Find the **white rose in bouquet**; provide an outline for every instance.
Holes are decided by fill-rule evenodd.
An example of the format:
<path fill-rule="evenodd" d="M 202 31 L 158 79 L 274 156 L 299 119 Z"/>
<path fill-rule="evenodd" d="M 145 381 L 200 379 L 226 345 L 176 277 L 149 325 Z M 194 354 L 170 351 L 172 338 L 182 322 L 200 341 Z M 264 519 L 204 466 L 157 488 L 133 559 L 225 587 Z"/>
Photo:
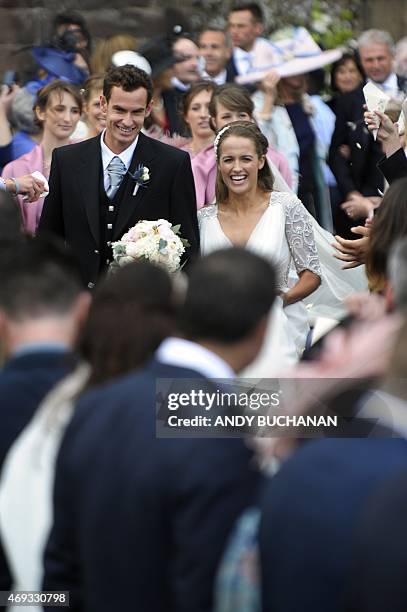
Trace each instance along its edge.
<path fill-rule="evenodd" d="M 143 258 L 162 266 L 172 273 L 180 269 L 181 265 L 181 258 L 185 251 L 185 248 L 190 244 L 178 235 L 180 230 L 180 226 L 172 226 L 166 219 L 160 219 L 156 221 L 148 221 L 144 220 L 139 222 L 125 233 L 120 241 L 113 243 L 112 248 L 114 261 L 111 268 L 124 265 L 139 258 Z"/>

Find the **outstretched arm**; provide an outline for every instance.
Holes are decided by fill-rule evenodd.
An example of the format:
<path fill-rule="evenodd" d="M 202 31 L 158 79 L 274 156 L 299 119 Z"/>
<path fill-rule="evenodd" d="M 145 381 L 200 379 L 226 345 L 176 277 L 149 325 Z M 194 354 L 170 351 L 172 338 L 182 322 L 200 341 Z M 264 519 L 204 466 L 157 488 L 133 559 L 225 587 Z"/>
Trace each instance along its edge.
<path fill-rule="evenodd" d="M 370 227 L 362 226 L 350 228 L 352 232 L 362 236 L 362 238 L 351 240 L 346 240 L 339 236 L 335 236 L 336 241 L 333 245 L 337 252 L 334 256 L 338 259 L 344 262 L 343 269 L 348 269 L 360 266 L 364 263 L 369 243 Z"/>

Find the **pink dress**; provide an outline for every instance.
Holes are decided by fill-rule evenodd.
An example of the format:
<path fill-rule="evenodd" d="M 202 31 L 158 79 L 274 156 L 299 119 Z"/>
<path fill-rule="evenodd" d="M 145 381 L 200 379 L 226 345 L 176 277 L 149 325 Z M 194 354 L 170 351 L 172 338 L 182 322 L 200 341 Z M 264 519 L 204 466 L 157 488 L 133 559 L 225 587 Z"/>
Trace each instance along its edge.
<path fill-rule="evenodd" d="M 36 170 L 44 174 L 44 160 L 42 146 L 36 145 L 31 151 L 27 153 L 6 165 L 3 170 L 2 177 L 5 178 L 17 177 L 30 174 Z M 40 218 L 43 206 L 44 198 L 41 198 L 36 201 L 30 203 L 23 199 L 23 196 L 17 196 L 20 205 L 23 221 L 24 230 L 28 233 L 35 234 Z"/>
<path fill-rule="evenodd" d="M 208 204 L 213 204 L 215 200 L 216 164 L 216 158 L 213 145 L 210 145 L 194 157 L 191 161 L 192 169 L 194 177 L 196 193 L 197 207 L 199 209 Z M 280 191 L 287 191 L 287 184 L 290 189 L 292 185 L 292 177 L 287 160 L 283 155 L 270 147 L 268 151 L 267 155 L 272 171 L 275 176 L 275 190 Z M 285 183 L 280 181 L 281 177 L 284 179 Z M 275 170 L 277 167 L 278 173 Z"/>

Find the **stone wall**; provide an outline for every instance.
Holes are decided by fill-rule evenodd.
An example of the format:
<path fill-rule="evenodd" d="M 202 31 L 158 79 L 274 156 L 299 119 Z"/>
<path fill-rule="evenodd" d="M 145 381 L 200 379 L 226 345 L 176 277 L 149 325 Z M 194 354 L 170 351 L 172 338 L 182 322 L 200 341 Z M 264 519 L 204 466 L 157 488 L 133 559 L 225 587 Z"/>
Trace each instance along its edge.
<path fill-rule="evenodd" d="M 361 18 L 366 28 L 378 28 L 386 30 L 390 32 L 396 41 L 407 35 L 407 0 L 365 0 L 361 12 Z"/>

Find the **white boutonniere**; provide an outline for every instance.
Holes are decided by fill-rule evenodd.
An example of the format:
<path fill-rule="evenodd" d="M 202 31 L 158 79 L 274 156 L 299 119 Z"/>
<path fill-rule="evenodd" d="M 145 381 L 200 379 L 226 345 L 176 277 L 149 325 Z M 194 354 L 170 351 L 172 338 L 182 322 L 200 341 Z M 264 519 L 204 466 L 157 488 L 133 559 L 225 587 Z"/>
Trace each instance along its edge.
<path fill-rule="evenodd" d="M 132 174 L 129 170 L 128 172 L 131 177 L 135 182 L 135 187 L 133 192 L 133 196 L 135 196 L 137 192 L 139 187 L 147 187 L 146 183 L 150 180 L 150 173 L 149 168 L 141 164 L 140 164 Z"/>

